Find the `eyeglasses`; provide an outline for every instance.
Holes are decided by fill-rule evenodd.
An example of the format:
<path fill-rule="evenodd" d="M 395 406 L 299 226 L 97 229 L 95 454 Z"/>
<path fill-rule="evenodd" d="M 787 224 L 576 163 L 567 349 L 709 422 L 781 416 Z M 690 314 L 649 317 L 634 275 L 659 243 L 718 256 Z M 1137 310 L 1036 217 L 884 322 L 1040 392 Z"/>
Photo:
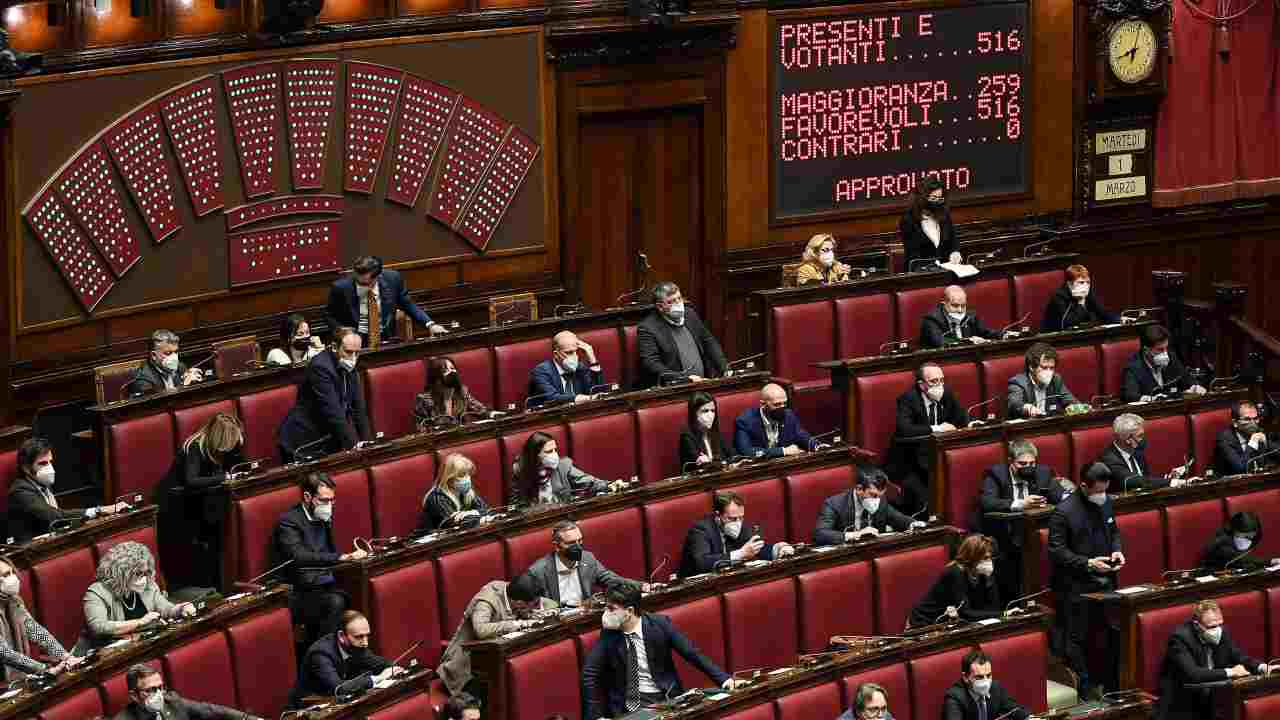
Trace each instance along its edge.
<path fill-rule="evenodd" d="M 157 694 L 163 694 L 166 690 L 166 686 L 162 684 L 148 688 L 140 688 L 135 691 L 144 698 L 150 696 Z"/>
<path fill-rule="evenodd" d="M 945 376 L 928 379 L 923 380 L 928 387 L 934 387 L 943 385 L 945 381 Z"/>
<path fill-rule="evenodd" d="M 877 708 L 864 708 L 862 715 L 863 717 L 869 720 L 873 718 L 882 718 L 887 717 L 887 707 L 879 707 Z"/>

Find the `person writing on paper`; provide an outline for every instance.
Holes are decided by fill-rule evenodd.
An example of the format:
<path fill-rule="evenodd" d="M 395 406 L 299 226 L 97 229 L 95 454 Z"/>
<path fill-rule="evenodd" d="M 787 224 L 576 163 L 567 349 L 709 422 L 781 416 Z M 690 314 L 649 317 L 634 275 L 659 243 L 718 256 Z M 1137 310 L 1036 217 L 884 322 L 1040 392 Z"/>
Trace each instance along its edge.
<path fill-rule="evenodd" d="M 39 535 L 49 532 L 53 523 L 62 520 L 90 519 L 127 510 L 129 505 L 123 503 L 79 509 L 62 509 L 53 491 L 56 478 L 52 445 L 45 438 L 33 437 L 22 442 L 17 454 L 18 473 L 9 487 L 7 520 L 9 533 L 17 543 L 24 543 Z"/>
<path fill-rule="evenodd" d="M 113 720 L 263 720 L 237 709 L 216 704 L 189 700 L 166 688 L 163 676 L 160 671 L 146 664 L 140 663 L 130 667 L 125 676 L 129 702 L 122 711 L 113 716 Z"/>
<path fill-rule="evenodd" d="M 758 407 L 745 410 L 735 421 L 734 449 L 738 455 L 750 458 L 775 458 L 795 455 L 814 449 L 812 437 L 801 427 L 798 417 L 789 409 L 786 391 L 779 384 L 769 383 L 761 389 Z"/>
<path fill-rule="evenodd" d="M 132 381 L 126 385 L 124 391 L 125 397 L 134 397 L 148 395 L 197 383 L 203 379 L 203 372 L 198 368 L 188 368 L 179 361 L 179 336 L 168 330 L 161 329 L 154 332 L 151 337 L 151 350 L 146 361 L 136 372 Z"/>
<path fill-rule="evenodd" d="M 1024 357 L 1024 371 L 1010 378 L 1007 387 L 1007 414 L 1009 418 L 1032 418 L 1055 414 L 1058 410 L 1076 403 L 1076 399 L 1067 387 L 1061 375 L 1056 372 L 1058 356 L 1054 348 L 1045 343 L 1035 343 L 1027 351 Z"/>
<path fill-rule="evenodd" d="M 911 205 L 900 220 L 899 231 L 903 243 L 907 270 L 933 268 L 934 263 L 914 261 L 934 260 L 938 263 L 962 263 L 962 258 L 959 252 L 953 224 L 946 202 L 943 182 L 936 178 L 930 178 L 922 183 L 911 193 Z"/>
<path fill-rule="evenodd" d="M 884 471 L 869 465 L 856 468 L 855 484 L 852 489 L 825 499 L 818 516 L 813 537 L 815 546 L 833 546 L 876 537 L 883 532 L 898 532 L 927 525 L 922 521 L 914 521 L 901 513 L 882 499 L 888 485 L 888 478 Z"/>
<path fill-rule="evenodd" d="M 705 392 L 699 391 L 690 396 L 688 404 L 688 426 L 680 433 L 680 459 L 682 470 L 691 464 L 701 465 L 712 462 L 728 462 L 730 458 L 722 439 L 719 422 L 718 405 L 714 397 Z"/>
<path fill-rule="evenodd" d="M 826 284 L 848 281 L 851 267 L 836 260 L 836 240 L 830 233 L 821 233 L 811 237 L 803 251 L 801 264 L 797 267 L 796 284 L 800 286 L 815 284 Z"/>
<path fill-rule="evenodd" d="M 1121 400 L 1125 402 L 1151 402 L 1157 395 L 1188 392 L 1199 395 L 1206 394 L 1206 389 L 1192 380 L 1183 364 L 1170 349 L 1170 335 L 1166 329 L 1158 325 L 1148 325 L 1139 332 L 1140 349 L 1130 360 L 1123 372 Z"/>
<path fill-rule="evenodd" d="M 96 580 L 83 595 L 83 607 L 86 622 L 73 652 L 83 657 L 89 650 L 100 648 L 120 638 L 136 633 L 159 620 L 169 620 L 196 615 L 196 607 L 191 603 L 172 604 L 157 583 L 154 558 L 146 545 L 133 541 L 125 541 L 114 546 L 104 554 L 97 567 Z"/>
<path fill-rule="evenodd" d="M 574 502 L 576 493 L 594 495 L 620 488 L 621 484 L 616 482 L 612 484 L 591 475 L 576 466 L 571 458 L 559 456 L 557 441 L 546 432 L 534 431 L 525 442 L 520 455 L 512 465 L 512 475 L 509 497 L 530 506 Z"/>
<path fill-rule="evenodd" d="M 1196 604 L 1191 618 L 1177 627 L 1169 637 L 1160 676 L 1159 697 L 1153 716 L 1154 720 L 1204 720 L 1217 717 L 1213 688 L 1191 688 L 1187 685 L 1229 680 L 1254 674 L 1269 675 L 1269 666 L 1264 662 L 1245 653 L 1226 630 L 1222 609 L 1215 600 L 1203 600 Z"/>
<path fill-rule="evenodd" d="M 1012 699 L 1005 687 L 994 680 L 991 657 L 979 650 L 972 650 L 965 655 L 961 662 L 961 678 L 948 689 L 944 696 L 942 720 L 991 720 L 998 718 L 1005 720 L 1025 720 L 1032 717 L 1028 710 Z"/>
<path fill-rule="evenodd" d="M 619 718 L 642 707 L 656 704 L 683 693 L 683 686 L 677 673 L 672 652 L 676 653 L 713 680 L 716 685 L 731 691 L 736 687 L 735 681 L 697 648 L 673 623 L 667 615 L 643 613 L 641 592 L 633 587 L 616 587 L 606 594 L 606 609 L 601 618 L 603 631 L 584 663 L 582 674 L 582 689 L 586 704 L 585 720 L 599 720 L 606 717 Z"/>
<path fill-rule="evenodd" d="M 266 360 L 267 365 L 287 366 L 307 362 L 325 349 L 321 337 L 311 334 L 309 324 L 301 314 L 291 313 L 284 319 L 281 330 L 281 347 L 273 348 L 268 354 Z"/>
<path fill-rule="evenodd" d="M 989 537 L 982 535 L 969 535 L 961 544 L 953 560 L 947 565 L 926 594 L 910 611 L 907 628 L 928 626 L 939 622 L 960 619 L 971 621 L 1000 617 L 1004 611 L 998 586 L 994 579 L 995 567 L 993 556 L 994 544 Z"/>
<path fill-rule="evenodd" d="M 469 519 L 475 518 L 477 522 L 490 509 L 485 500 L 474 491 L 473 478 L 476 468 L 474 462 L 462 454 L 452 453 L 446 457 L 438 472 L 435 484 L 423 498 L 417 529 L 422 532 L 431 532 L 445 527 L 466 526 Z"/>
<path fill-rule="evenodd" d="M 554 551 L 534 562 L 527 572 L 539 583 L 539 595 L 550 599 L 559 606 L 579 606 L 590 597 L 597 586 L 607 589 L 620 585 L 633 586 L 647 592 L 650 584 L 625 578 L 605 567 L 583 544 L 583 534 L 577 523 L 571 520 L 565 520 L 556 524 L 550 533 Z"/>
<path fill-rule="evenodd" d="M 307 706 L 306 698 L 313 696 L 332 697 L 341 690 L 343 694 L 361 692 L 407 671 L 370 651 L 371 628 L 367 618 L 359 612 L 348 610 L 342 614 L 338 629 L 321 637 L 308 647 L 303 659 L 297 681 L 290 696 L 289 709 L 299 709 Z"/>
<path fill-rule="evenodd" d="M 1105 309 L 1094 292 L 1089 271 L 1084 265 L 1074 264 L 1066 268 L 1066 281 L 1051 297 L 1044 312 L 1041 329 L 1042 332 L 1056 332 L 1070 330 L 1077 327 L 1098 324 L 1111 324 L 1120 322 L 1119 316 Z"/>
<path fill-rule="evenodd" d="M 884 687 L 874 683 L 862 683 L 856 688 L 850 707 L 836 719 L 839 720 L 894 720 L 894 716 L 889 712 L 887 691 Z"/>
<path fill-rule="evenodd" d="M 997 581 L 1005 598 L 1015 598 L 1023 594 L 1022 581 L 1024 529 L 1022 519 L 993 519 L 985 516 L 989 513 L 1013 513 L 1040 509 L 1057 505 L 1069 490 L 1064 491 L 1062 484 L 1055 478 L 1052 468 L 1038 463 L 1038 448 L 1029 440 L 1021 438 L 1009 443 L 1009 463 L 993 465 L 984 472 L 983 489 L 979 501 L 983 515 L 981 525 L 995 540 L 1002 551 L 1002 561 L 997 567 Z"/>
<path fill-rule="evenodd" d="M 534 627 L 539 622 L 534 617 L 534 612 L 554 609 L 554 603 L 539 596 L 538 581 L 527 573 L 518 576 L 509 582 L 501 580 L 492 581 L 483 586 L 471 599 L 464 610 L 459 624 L 441 658 L 437 673 L 450 694 L 467 693 L 480 697 L 487 697 L 487 686 L 472 674 L 470 651 L 467 644 L 475 641 L 493 639 L 505 634 Z"/>
<path fill-rule="evenodd" d="M 1113 419 L 1113 442 L 1104 449 L 1098 460 L 1110 470 L 1113 480 L 1109 492 L 1116 493 L 1165 487 L 1179 487 L 1185 484 L 1188 470 L 1185 466 L 1176 467 L 1165 476 L 1154 475 L 1146 457 L 1147 443 L 1145 433 L 1145 423 L 1142 417 L 1131 413 L 1125 413 Z"/>
<path fill-rule="evenodd" d="M 945 289 L 942 301 L 923 317 L 921 324 L 920 344 L 922 348 L 939 348 L 952 344 L 966 342 L 981 344 L 991 340 L 999 340 L 1002 335 L 999 331 L 990 329 L 968 308 L 966 291 L 958 285 L 951 285 Z"/>
<path fill-rule="evenodd" d="M 1233 403 L 1231 410 L 1232 420 L 1231 426 L 1219 432 L 1216 439 L 1213 467 L 1216 473 L 1221 476 L 1241 474 L 1250 472 L 1250 464 L 1269 463 L 1277 456 L 1271 456 L 1254 463 L 1254 460 L 1275 448 L 1274 442 L 1261 427 L 1259 407 L 1251 401 L 1243 400 Z"/>
<path fill-rule="evenodd" d="M 485 404 L 476 399 L 464 383 L 452 359 L 444 356 L 428 358 L 425 391 L 418 394 L 415 402 L 414 415 L 418 430 L 424 431 L 439 421 L 462 423 L 465 414 L 480 418 L 494 415 Z"/>
<path fill-rule="evenodd" d="M 1234 513 L 1225 526 L 1219 529 L 1207 544 L 1201 556 L 1200 567 L 1216 571 L 1230 568 L 1246 571 L 1253 571 L 1277 562 L 1254 555 L 1260 545 L 1263 534 L 1263 526 L 1258 514 L 1248 511 Z"/>
<path fill-rule="evenodd" d="M 48 672 L 56 675 L 81 663 L 82 659 L 68 653 L 53 635 L 32 617 L 21 596 L 21 582 L 12 561 L 0 555 L 0 663 L 5 669 L 5 679 L 11 682 L 25 675 Z M 34 648 L 38 648 L 56 664 L 50 665 L 30 657 Z"/>
<path fill-rule="evenodd" d="M 929 484 L 932 468 L 932 446 L 929 440 L 933 434 L 953 431 L 967 426 L 970 420 L 967 411 L 945 384 L 945 376 L 940 366 L 934 363 L 926 363 L 916 369 L 914 386 L 896 399 L 896 426 L 886 461 L 886 468 L 892 477 L 898 479 L 903 491 L 899 507 L 904 512 L 917 513 L 929 506 Z"/>
<path fill-rule="evenodd" d="M 744 561 L 781 559 L 795 554 L 794 547 L 784 542 L 768 544 L 758 535 L 745 531 L 745 503 L 740 495 L 731 491 L 719 491 L 713 497 L 713 512 L 695 523 L 687 533 L 681 552 L 680 577 L 686 577 L 715 571 L 718 567 Z"/>
<path fill-rule="evenodd" d="M 655 286 L 652 293 L 653 311 L 638 323 L 636 341 L 639 364 L 636 389 L 645 389 L 683 378 L 695 382 L 723 375 L 728 364 L 720 344 L 692 308 L 686 308 L 680 288 L 674 282 L 664 281 Z"/>
<path fill-rule="evenodd" d="M 592 346 L 581 340 L 573 332 L 563 331 L 556 334 L 552 341 L 553 357 L 540 363 L 531 370 L 528 392 L 528 401 L 531 407 L 549 403 L 579 403 L 591 400 L 606 382 L 602 367 L 596 357 Z"/>
<path fill-rule="evenodd" d="M 1048 551 L 1052 569 L 1051 584 L 1056 596 L 1056 619 L 1063 634 L 1064 656 L 1069 667 L 1079 678 L 1080 697 L 1094 699 L 1100 697 L 1104 687 L 1117 688 L 1119 647 L 1118 628 L 1113 626 L 1102 611 L 1101 605 L 1092 603 L 1083 596 L 1088 593 L 1113 591 L 1116 587 L 1116 574 L 1125 564 L 1120 530 L 1116 522 L 1113 502 L 1107 491 L 1112 481 L 1111 471 L 1101 463 L 1094 463 L 1083 469 L 1079 490 L 1068 495 L 1055 509 L 1049 520 Z M 1091 659 L 1087 651 L 1094 635 L 1102 640 L 1102 651 Z"/>

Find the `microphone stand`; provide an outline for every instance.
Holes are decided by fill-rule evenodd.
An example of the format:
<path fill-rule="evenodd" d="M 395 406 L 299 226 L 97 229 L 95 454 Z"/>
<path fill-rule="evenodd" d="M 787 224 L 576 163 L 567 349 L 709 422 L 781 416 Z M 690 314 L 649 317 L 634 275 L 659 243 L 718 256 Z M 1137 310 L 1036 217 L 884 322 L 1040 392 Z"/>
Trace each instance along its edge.
<path fill-rule="evenodd" d="M 725 371 L 725 377 L 731 377 L 734 371 L 733 368 L 739 364 L 745 363 L 745 369 L 749 370 L 754 368 L 754 360 L 764 357 L 765 353 L 761 352 L 756 354 L 747 356 L 727 363 Z"/>
<path fill-rule="evenodd" d="M 325 436 L 301 446 L 294 451 L 294 461 L 291 465 L 298 465 L 308 463 L 318 459 L 322 455 L 310 456 L 306 455 L 303 450 L 312 448 L 331 440 L 332 436 L 327 433 Z"/>
<path fill-rule="evenodd" d="M 966 415 L 972 418 L 974 410 L 986 406 L 1001 399 L 1001 396 L 996 396 L 986 400 L 982 401 L 966 408 Z M 987 417 L 985 420 L 980 419 L 971 421 L 971 423 L 984 423 L 988 421 L 994 421 L 996 417 L 995 413 L 988 412 Z"/>
<path fill-rule="evenodd" d="M 903 354 L 911 352 L 911 346 L 909 340 L 893 340 L 880 345 L 877 352 L 878 355 L 892 355 Z"/>
<path fill-rule="evenodd" d="M 1024 246 L 1024 252 L 1023 257 L 1028 258 L 1047 254 L 1052 243 L 1056 241 L 1056 237 L 1048 240 L 1040 241 Z M 1031 252 L 1034 247 L 1036 252 Z"/>
<path fill-rule="evenodd" d="M 247 581 L 233 583 L 235 587 L 242 588 L 255 592 L 264 589 L 265 586 L 257 584 L 257 581 L 267 577 L 273 574 L 277 571 L 293 563 L 295 559 L 290 559 Z"/>

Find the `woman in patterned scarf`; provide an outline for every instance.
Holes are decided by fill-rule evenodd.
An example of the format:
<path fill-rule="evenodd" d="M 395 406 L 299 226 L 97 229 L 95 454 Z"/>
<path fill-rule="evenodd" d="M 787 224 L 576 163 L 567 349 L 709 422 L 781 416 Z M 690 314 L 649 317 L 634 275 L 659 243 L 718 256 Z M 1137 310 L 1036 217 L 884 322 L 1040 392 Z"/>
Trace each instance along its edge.
<path fill-rule="evenodd" d="M 197 609 L 190 603 L 172 604 L 156 583 L 155 563 L 150 550 L 143 544 L 133 541 L 116 544 L 101 558 L 97 569 L 97 579 L 85 593 L 83 601 L 86 624 L 74 651 L 79 656 L 91 649 L 101 647 L 119 638 L 133 634 L 158 621 L 194 615 Z"/>
<path fill-rule="evenodd" d="M 70 655 L 54 637 L 30 615 L 20 595 L 20 580 L 12 563 L 8 558 L 0 555 L 0 663 L 5 669 L 5 679 L 11 681 L 22 675 L 49 672 L 56 674 L 80 664 L 81 659 Z M 30 657 L 30 648 L 33 644 L 42 648 L 47 655 L 60 662 L 53 666 L 49 666 Z"/>

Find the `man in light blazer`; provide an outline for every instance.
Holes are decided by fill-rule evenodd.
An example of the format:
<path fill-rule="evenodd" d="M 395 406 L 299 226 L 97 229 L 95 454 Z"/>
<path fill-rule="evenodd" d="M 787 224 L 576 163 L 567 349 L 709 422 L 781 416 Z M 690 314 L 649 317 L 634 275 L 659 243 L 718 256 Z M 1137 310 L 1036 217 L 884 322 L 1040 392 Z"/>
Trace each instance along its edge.
<path fill-rule="evenodd" d="M 357 328 L 366 347 L 370 347 L 369 316 L 369 298 L 378 300 L 380 339 L 385 340 L 396 336 L 395 310 L 401 310 L 425 327 L 432 336 L 448 332 L 443 326 L 432 321 L 428 315 L 410 299 L 399 272 L 383 268 L 381 259 L 373 256 L 362 256 L 355 261 L 352 275 L 338 280 L 331 285 L 325 312 L 325 318 L 330 329 L 345 326 Z"/>
<path fill-rule="evenodd" d="M 494 638 L 507 633 L 531 627 L 539 622 L 533 617 L 534 610 L 551 609 L 551 601 L 539 597 L 537 580 L 525 573 L 509 582 L 499 580 L 491 581 L 481 588 L 466 606 L 460 623 L 441 658 L 437 673 L 451 695 L 464 691 L 478 697 L 487 697 L 486 687 L 472 675 L 470 654 L 466 643 Z"/>
<path fill-rule="evenodd" d="M 1057 353 L 1048 343 L 1035 343 L 1026 351 L 1024 371 L 1010 378 L 1007 385 L 1008 418 L 1030 418 L 1053 414 L 1077 401 L 1065 384 L 1060 374 L 1056 373 Z"/>
<path fill-rule="evenodd" d="M 607 590 L 618 585 L 636 586 L 647 592 L 649 584 L 625 578 L 603 566 L 593 554 L 583 548 L 583 533 L 575 522 L 566 520 L 559 523 L 552 529 L 553 552 L 536 561 L 526 572 L 539 582 L 541 596 L 550 599 L 560 606 L 578 606 L 591 596 L 595 586 L 601 586 Z"/>

